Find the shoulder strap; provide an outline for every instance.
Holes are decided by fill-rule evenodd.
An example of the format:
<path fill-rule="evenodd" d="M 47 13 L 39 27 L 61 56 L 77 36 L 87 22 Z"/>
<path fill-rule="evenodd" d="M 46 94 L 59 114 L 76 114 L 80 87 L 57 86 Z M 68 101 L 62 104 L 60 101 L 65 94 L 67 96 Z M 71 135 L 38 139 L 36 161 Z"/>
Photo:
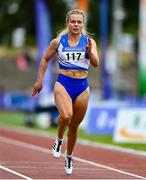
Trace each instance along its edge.
<path fill-rule="evenodd" d="M 60 42 L 64 47 L 68 46 L 68 34 L 65 34 L 61 37 Z"/>
<path fill-rule="evenodd" d="M 60 39 L 60 40 L 56 49 L 57 51 L 59 46 L 61 44 L 64 46 L 66 46 L 67 38 L 67 34 L 65 34 L 61 36 Z"/>
<path fill-rule="evenodd" d="M 83 46 L 82 47 L 86 45 L 88 41 L 88 37 L 86 35 L 82 35 L 79 45 L 79 46 Z"/>

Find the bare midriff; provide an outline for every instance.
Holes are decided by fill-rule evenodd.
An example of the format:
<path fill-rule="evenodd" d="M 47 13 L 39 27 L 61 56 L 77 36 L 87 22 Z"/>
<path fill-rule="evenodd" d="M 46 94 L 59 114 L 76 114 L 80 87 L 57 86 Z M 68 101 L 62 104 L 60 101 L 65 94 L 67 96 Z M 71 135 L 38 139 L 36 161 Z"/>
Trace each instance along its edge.
<path fill-rule="evenodd" d="M 59 74 L 62 74 L 73 78 L 77 78 L 81 79 L 82 78 L 86 78 L 88 74 L 88 72 L 87 71 L 79 70 L 66 70 L 60 69 L 59 72 Z"/>

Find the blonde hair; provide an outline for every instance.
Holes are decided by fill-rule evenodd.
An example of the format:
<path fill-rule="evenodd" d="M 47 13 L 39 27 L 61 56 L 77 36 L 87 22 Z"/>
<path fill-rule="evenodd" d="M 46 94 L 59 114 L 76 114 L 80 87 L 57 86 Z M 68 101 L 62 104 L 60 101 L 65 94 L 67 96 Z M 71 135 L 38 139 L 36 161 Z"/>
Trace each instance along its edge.
<path fill-rule="evenodd" d="M 69 11 L 66 15 L 66 25 L 68 23 L 70 15 L 74 14 L 81 15 L 82 15 L 83 19 L 84 27 L 83 25 L 82 34 L 85 35 L 90 36 L 91 38 L 92 34 L 88 33 L 85 26 L 86 26 L 86 18 L 84 12 L 80 10 L 76 9 L 73 10 Z M 68 28 L 67 27 L 65 28 L 64 29 L 59 31 L 58 34 L 59 37 L 69 32 Z"/>

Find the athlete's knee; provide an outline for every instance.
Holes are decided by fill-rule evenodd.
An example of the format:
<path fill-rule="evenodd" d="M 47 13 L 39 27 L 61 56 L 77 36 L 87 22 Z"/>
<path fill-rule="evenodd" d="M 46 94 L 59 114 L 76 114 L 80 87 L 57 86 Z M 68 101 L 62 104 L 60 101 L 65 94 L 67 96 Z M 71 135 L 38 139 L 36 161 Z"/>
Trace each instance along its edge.
<path fill-rule="evenodd" d="M 67 124 L 69 124 L 70 121 L 72 117 L 72 113 L 70 112 L 65 112 L 67 113 L 63 113 L 61 116 L 63 121 Z"/>
<path fill-rule="evenodd" d="M 75 124 L 71 123 L 69 125 L 69 130 L 74 132 L 78 130 L 79 124 Z"/>

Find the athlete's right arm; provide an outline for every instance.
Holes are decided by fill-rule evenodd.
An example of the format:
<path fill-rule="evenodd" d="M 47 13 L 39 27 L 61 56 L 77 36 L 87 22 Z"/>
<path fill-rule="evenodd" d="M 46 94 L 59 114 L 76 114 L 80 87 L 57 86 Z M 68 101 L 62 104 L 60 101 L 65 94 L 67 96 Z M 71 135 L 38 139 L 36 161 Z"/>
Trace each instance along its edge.
<path fill-rule="evenodd" d="M 60 38 L 56 37 L 58 38 L 53 39 L 50 44 L 49 46 L 44 53 L 41 59 L 40 65 L 39 68 L 37 80 L 33 88 L 32 96 L 33 96 L 40 92 L 42 88 L 42 82 L 45 72 L 46 71 L 49 60 L 55 55 L 56 51 Z"/>

